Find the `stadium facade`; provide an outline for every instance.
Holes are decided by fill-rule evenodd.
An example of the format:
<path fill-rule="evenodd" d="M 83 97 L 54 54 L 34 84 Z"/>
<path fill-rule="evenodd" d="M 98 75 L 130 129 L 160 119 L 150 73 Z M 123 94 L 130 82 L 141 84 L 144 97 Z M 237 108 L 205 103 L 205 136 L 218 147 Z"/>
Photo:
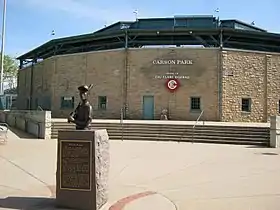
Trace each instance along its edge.
<path fill-rule="evenodd" d="M 20 67 L 18 78 L 18 88 L 17 109 L 35 109 L 39 106 L 44 109 L 51 110 L 53 117 L 66 117 L 75 107 L 79 101 L 77 90 L 78 85 L 94 83 L 95 87 L 90 93 L 90 100 L 94 108 L 94 118 L 100 118 L 119 119 L 122 114 L 125 119 L 159 119 L 162 110 L 167 108 L 169 117 L 173 120 L 196 120 L 203 110 L 202 120 L 222 121 L 257 122 L 266 122 L 271 115 L 279 114 L 280 98 L 280 34 L 270 33 L 257 27 L 235 20 L 219 20 L 212 16 L 188 16 L 184 17 L 143 19 L 132 22 L 119 22 L 89 34 L 52 40 L 37 48 L 19 57 Z"/>

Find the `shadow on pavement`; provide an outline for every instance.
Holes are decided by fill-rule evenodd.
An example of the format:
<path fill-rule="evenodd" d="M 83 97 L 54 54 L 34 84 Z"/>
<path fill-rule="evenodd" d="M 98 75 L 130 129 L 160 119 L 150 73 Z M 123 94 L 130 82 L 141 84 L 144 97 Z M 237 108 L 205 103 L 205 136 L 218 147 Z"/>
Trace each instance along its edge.
<path fill-rule="evenodd" d="M 22 139 L 38 139 L 36 136 L 29 134 L 20 130 L 15 128 L 9 127 L 9 130 L 15 134 L 17 136 Z"/>
<path fill-rule="evenodd" d="M 250 145 L 252 146 L 248 146 L 245 148 L 270 148 L 266 146 Z"/>
<path fill-rule="evenodd" d="M 264 152 L 260 154 L 264 155 L 279 155 L 277 153 L 269 152 Z"/>
<path fill-rule="evenodd" d="M 259 152 L 254 154 L 258 155 L 269 156 L 275 156 L 280 155 L 278 153 L 270 152 Z"/>
<path fill-rule="evenodd" d="M 41 209 L 46 210 L 53 210 L 57 209 L 62 210 L 67 210 L 69 209 L 61 208 L 56 208 L 55 205 L 55 198 L 51 198 L 33 197 L 8 197 L 4 199 L 0 199 L 0 208 L 20 209 L 21 210 L 37 210 Z"/>

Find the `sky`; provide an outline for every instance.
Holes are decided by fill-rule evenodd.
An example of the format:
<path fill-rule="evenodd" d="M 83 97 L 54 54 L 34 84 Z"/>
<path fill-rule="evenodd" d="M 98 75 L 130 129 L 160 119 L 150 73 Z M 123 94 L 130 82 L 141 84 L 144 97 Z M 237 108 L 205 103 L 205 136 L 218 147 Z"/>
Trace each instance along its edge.
<path fill-rule="evenodd" d="M 248 23 L 255 22 L 255 26 L 263 28 L 271 32 L 280 33 L 280 15 L 279 11 L 280 7 L 280 0 L 255 1 L 251 0 L 236 0 L 232 1 L 212 0 L 174 0 L 165 2 L 161 0 L 137 0 L 139 1 L 127 0 L 110 1 L 108 0 L 66 0 L 7 0 L 6 38 L 5 47 L 5 54 L 16 57 L 54 38 L 57 38 L 94 32 L 97 30 L 115 22 L 127 20 L 135 20 L 135 15 L 133 11 L 138 10 L 138 18 L 159 17 L 172 17 L 175 15 L 211 15 L 218 16 L 222 19 L 237 19 Z M 3 0 L 0 0 L 0 7 L 1 29 L 2 27 L 2 16 Z M 51 35 L 52 30 L 55 30 L 55 36 Z M 214 12 L 219 7 L 219 13 Z"/>

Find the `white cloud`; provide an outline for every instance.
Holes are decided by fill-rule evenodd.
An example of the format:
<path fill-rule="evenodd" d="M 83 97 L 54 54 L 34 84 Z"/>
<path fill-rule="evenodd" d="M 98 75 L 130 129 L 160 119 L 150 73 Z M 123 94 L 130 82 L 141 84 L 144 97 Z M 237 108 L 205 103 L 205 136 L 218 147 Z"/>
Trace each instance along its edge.
<path fill-rule="evenodd" d="M 114 4 L 109 8 L 102 8 L 99 4 L 92 1 L 82 0 L 46 0 L 48 1 L 40 0 L 26 0 L 23 2 L 29 6 L 36 7 L 37 9 L 41 9 L 54 11 L 61 12 L 65 12 L 78 18 L 84 18 L 89 19 L 93 21 L 99 21 L 104 22 L 107 24 L 118 21 L 123 20 L 134 20 L 135 16 L 132 12 L 136 9 L 131 8 L 128 4 L 122 5 L 118 4 Z M 154 12 L 150 13 L 145 9 L 145 14 L 139 13 L 143 16 L 151 16 L 149 15 L 155 16 Z"/>

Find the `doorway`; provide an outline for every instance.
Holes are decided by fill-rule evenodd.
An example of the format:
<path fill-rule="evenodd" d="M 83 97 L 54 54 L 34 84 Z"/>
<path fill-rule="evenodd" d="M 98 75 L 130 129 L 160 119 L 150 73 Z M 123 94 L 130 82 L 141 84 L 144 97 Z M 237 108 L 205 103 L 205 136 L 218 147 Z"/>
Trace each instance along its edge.
<path fill-rule="evenodd" d="M 143 96 L 143 119 L 146 120 L 153 120 L 154 118 L 154 96 Z"/>

